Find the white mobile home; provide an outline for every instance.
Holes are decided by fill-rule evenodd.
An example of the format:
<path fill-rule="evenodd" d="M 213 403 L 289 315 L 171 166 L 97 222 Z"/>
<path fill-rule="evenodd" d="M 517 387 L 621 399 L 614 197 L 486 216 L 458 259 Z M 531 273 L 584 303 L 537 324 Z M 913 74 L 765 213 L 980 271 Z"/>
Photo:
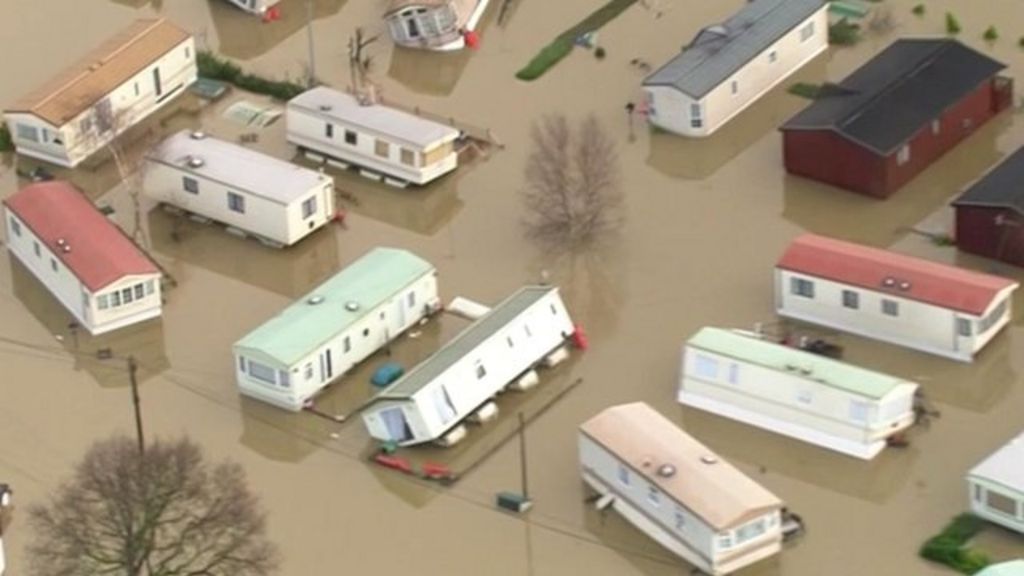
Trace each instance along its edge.
<path fill-rule="evenodd" d="M 363 419 L 371 438 L 404 446 L 438 440 L 460 425 L 461 421 L 491 400 L 496 394 L 562 346 L 575 329 L 555 286 L 526 286 L 497 305 L 430 357 L 375 397 L 373 401 L 363 412 Z"/>
<path fill-rule="evenodd" d="M 856 367 L 792 347 L 767 341 L 755 334 L 709 327 L 705 327 L 687 341 L 683 351 L 678 400 L 684 404 L 863 459 L 871 459 L 885 447 L 887 438 L 909 427 L 914 421 L 914 394 L 919 386 L 909 381 Z"/>
<path fill-rule="evenodd" d="M 422 48 L 440 51 L 462 50 L 467 44 L 466 36 L 474 31 L 491 0 L 391 0 L 384 17 L 393 41 L 398 45 L 413 48 Z"/>
<path fill-rule="evenodd" d="M 407 251 L 377 247 L 234 344 L 236 378 L 241 393 L 292 411 L 299 411 L 323 388 L 422 319 L 439 309 L 436 272 L 432 265 Z"/>
<path fill-rule="evenodd" d="M 278 4 L 280 0 L 227 0 L 232 4 L 248 13 L 260 16 L 265 16 L 269 10 Z"/>
<path fill-rule="evenodd" d="M 316 87 L 290 100 L 286 108 L 287 138 L 310 158 L 327 161 L 339 167 L 358 166 L 363 173 L 383 175 L 389 182 L 402 185 L 408 183 L 423 185 L 455 169 L 458 156 L 454 146 L 460 132 L 456 129 L 382 104 L 363 105 L 351 95 L 325 87 Z"/>
<path fill-rule="evenodd" d="M 165 19 L 145 19 L 138 21 L 109 39 L 72 66 L 4 111 L 4 115 L 18 153 L 66 167 L 73 167 L 106 145 L 120 134 L 170 102 L 197 79 L 195 44 L 190 34 Z"/>
<path fill-rule="evenodd" d="M 1016 437 L 972 469 L 967 475 L 970 508 L 973 513 L 990 521 L 1020 533 L 1024 533 L 1024 432 Z"/>
<path fill-rule="evenodd" d="M 779 315 L 958 360 L 968 362 L 1009 322 L 1011 315 L 1011 295 L 1020 286 L 1016 281 L 881 250 L 806 233 L 793 241 L 775 267 L 775 304 Z"/>
<path fill-rule="evenodd" d="M 283 161 L 235 144 L 216 139 L 199 132 L 181 131 L 166 140 L 149 155 L 143 190 L 153 199 L 180 210 L 214 220 L 254 236 L 269 244 L 283 246 L 291 245 L 328 223 L 334 214 L 334 194 L 333 179 L 324 174 Z"/>
<path fill-rule="evenodd" d="M 823 0 L 750 0 L 736 13 L 722 23 L 703 28 L 682 52 L 643 81 L 649 121 L 660 128 L 685 136 L 704 137 L 713 133 L 828 47 L 828 3 Z"/>
<path fill-rule="evenodd" d="M 979 572 L 974 576 L 1024 576 L 1024 559 L 1019 559 L 988 566 Z"/>
<path fill-rule="evenodd" d="M 583 481 L 601 495 L 600 506 L 608 503 L 628 521 L 667 549 L 705 573 L 716 576 L 732 572 L 780 552 L 782 539 L 782 501 L 677 427 L 673 423 L 643 402 L 609 407 L 580 426 L 579 455 Z"/>
<path fill-rule="evenodd" d="M 161 311 L 160 271 L 148 257 L 118 228 L 68 182 L 52 181 L 29 185 L 5 200 L 8 249 L 53 295 L 89 333 L 96 335 L 159 316 Z"/>

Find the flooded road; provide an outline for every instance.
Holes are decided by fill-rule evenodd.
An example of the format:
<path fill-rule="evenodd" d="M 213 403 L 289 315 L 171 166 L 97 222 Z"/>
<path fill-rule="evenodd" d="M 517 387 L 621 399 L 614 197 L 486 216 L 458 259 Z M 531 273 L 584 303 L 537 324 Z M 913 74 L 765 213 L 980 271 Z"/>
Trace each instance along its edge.
<path fill-rule="evenodd" d="M 785 500 L 808 524 L 808 534 L 777 557 L 739 573 L 745 576 L 939 575 L 952 573 L 916 558 L 918 545 L 966 506 L 964 472 L 1020 430 L 1024 403 L 1024 294 L 1019 293 L 1013 324 L 970 366 L 847 336 L 838 337 L 850 362 L 918 380 L 942 415 L 913 433 L 911 448 L 887 451 L 868 464 L 679 406 L 674 400 L 681 342 L 704 325 L 743 327 L 774 322 L 771 269 L 788 241 L 804 229 L 1024 279 L 1024 272 L 940 248 L 907 231 L 912 226 L 949 229 L 948 198 L 1024 141 L 1024 117 L 1015 110 L 1002 114 L 885 203 L 786 176 L 776 126 L 806 102 L 776 89 L 711 140 L 695 142 L 640 130 L 630 143 L 624 104 L 637 98 L 643 74 L 629 60 L 663 63 L 705 23 L 731 14 L 743 1 L 659 0 L 654 11 L 635 5 L 599 33 L 605 60 L 579 49 L 537 82 L 521 83 L 512 76 L 539 48 L 601 4 L 596 0 L 519 0 L 503 26 L 489 16 L 477 52 L 432 56 L 393 49 L 379 18 L 382 0 L 317 0 L 315 10 L 316 77 L 338 87 L 348 84 L 345 43 L 356 26 L 383 35 L 372 47 L 371 75 L 387 98 L 491 129 L 506 148 L 423 190 L 386 190 L 345 174 L 336 176 L 349 210 L 345 226 L 328 226 L 287 251 L 273 251 L 210 226 L 183 225 L 144 202 L 141 223 L 154 257 L 178 283 L 168 291 L 163 319 L 99 340 L 71 334 L 61 308 L 24 269 L 0 250 L 0 479 L 16 487 L 18 507 L 5 533 L 11 574 L 26 573 L 23 549 L 30 535 L 24 510 L 55 488 L 94 439 L 133 428 L 125 366 L 94 358 L 101 347 L 138 357 L 143 373 L 143 407 L 148 435 L 190 434 L 214 456 L 240 461 L 269 513 L 270 535 L 281 547 L 286 575 L 354 574 L 663 575 L 686 573 L 672 556 L 613 514 L 602 517 L 584 504 L 576 457 L 576 426 L 610 403 L 647 401 Z M 536 507 L 523 519 L 497 512 L 492 503 L 495 492 L 519 488 L 518 444 L 506 443 L 451 488 L 429 485 L 370 466 L 363 459 L 369 442 L 361 424 L 287 413 L 238 397 L 233 379 L 230 344 L 377 244 L 411 249 L 437 266 L 444 301 L 460 295 L 493 304 L 524 284 L 547 278 L 562 287 L 570 314 L 587 330 L 592 346 L 567 367 L 566 376 L 583 380 L 527 427 L 530 491 Z M 0 43 L 32 57 L 0 61 L 0 105 L 8 104 L 132 18 L 160 13 L 258 73 L 296 79 L 306 75 L 305 2 L 282 0 L 284 20 L 266 25 L 220 1 L 0 0 Z M 531 121 L 550 111 L 577 117 L 593 110 L 618 140 L 627 216 L 622 232 L 586 254 L 549 254 L 524 240 L 518 194 Z M 930 0 L 926 17 L 912 16 L 910 0 L 885 0 L 899 26 L 884 35 L 869 34 L 854 48 L 834 48 L 798 73 L 802 81 L 839 80 L 898 35 L 941 34 L 943 11 L 955 11 L 963 26 L 962 40 L 1009 64 L 1008 74 L 1024 80 L 1024 6 L 1012 0 Z M 95 201 L 116 207 L 116 219 L 129 229 L 133 210 L 108 163 L 73 175 Z M 161 130 L 196 125 L 230 140 L 249 130 L 220 115 L 237 92 L 217 106 L 176 116 Z M 375 355 L 368 366 L 340 382 L 323 399 L 326 409 L 341 411 L 367 390 L 366 376 L 384 358 Z M 1024 538 L 986 529 L 981 543 L 999 557 L 1024 556 Z M 281 120 L 259 132 L 258 148 L 291 159 Z M 428 328 L 404 353 L 418 357 L 451 335 L 456 324 Z M 0 198 L 18 189 L 14 168 L 31 165 L 7 156 L 0 163 Z M 992 23 L 1003 37 L 989 46 L 980 35 Z"/>

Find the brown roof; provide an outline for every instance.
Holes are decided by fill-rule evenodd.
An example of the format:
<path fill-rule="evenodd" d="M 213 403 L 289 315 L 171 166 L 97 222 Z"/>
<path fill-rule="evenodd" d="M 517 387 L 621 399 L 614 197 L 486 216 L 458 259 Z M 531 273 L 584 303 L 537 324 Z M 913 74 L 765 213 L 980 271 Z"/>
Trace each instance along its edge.
<path fill-rule="evenodd" d="M 165 19 L 140 19 L 104 42 L 84 57 L 40 87 L 13 104 L 7 111 L 32 113 L 56 126 L 61 126 L 95 104 L 104 96 L 131 78 L 148 65 L 189 38 L 190 34 Z"/>
<path fill-rule="evenodd" d="M 640 402 L 609 407 L 580 426 L 581 431 L 631 467 L 649 482 L 660 487 L 665 494 L 696 514 L 716 530 L 731 529 L 782 506 L 780 499 L 712 452 L 645 403 Z M 658 474 L 665 464 L 675 469 L 671 475 Z"/>

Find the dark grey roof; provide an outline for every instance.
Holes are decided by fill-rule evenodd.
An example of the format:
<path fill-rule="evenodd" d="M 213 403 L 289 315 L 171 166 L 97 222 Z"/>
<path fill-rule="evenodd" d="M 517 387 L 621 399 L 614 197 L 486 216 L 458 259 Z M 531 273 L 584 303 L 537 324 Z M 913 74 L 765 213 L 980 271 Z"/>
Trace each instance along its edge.
<path fill-rule="evenodd" d="M 384 389 L 375 399 L 402 399 L 409 398 L 425 386 L 432 382 L 446 370 L 454 365 L 491 336 L 505 328 L 509 323 L 542 298 L 558 288 L 550 286 L 525 286 L 496 306 L 489 312 L 462 332 L 388 388 Z"/>
<path fill-rule="evenodd" d="M 971 186 L 953 202 L 953 206 L 977 206 L 1012 209 L 1024 216 L 1024 146 L 1005 159 Z"/>
<path fill-rule="evenodd" d="M 824 6 L 824 0 L 751 0 L 740 10 L 724 22 L 702 29 L 684 51 L 645 79 L 644 86 L 660 85 L 672 86 L 695 99 L 701 98 L 732 75 L 784 35 Z M 815 31 L 820 34 L 825 31 Z"/>
<path fill-rule="evenodd" d="M 871 60 L 851 74 L 782 126 L 782 130 L 831 130 L 882 155 L 891 154 L 923 127 L 1006 66 L 952 39 L 903 39 L 895 42 Z"/>

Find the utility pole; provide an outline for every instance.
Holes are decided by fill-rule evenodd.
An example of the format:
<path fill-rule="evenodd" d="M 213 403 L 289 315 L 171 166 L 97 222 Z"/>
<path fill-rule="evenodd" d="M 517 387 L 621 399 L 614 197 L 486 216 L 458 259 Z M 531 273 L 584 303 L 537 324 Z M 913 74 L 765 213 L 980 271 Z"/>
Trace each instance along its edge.
<path fill-rule="evenodd" d="M 315 58 L 314 47 L 313 24 L 313 0 L 307 0 L 306 4 L 307 12 L 307 25 L 308 47 L 308 64 L 309 70 L 308 87 L 313 89 L 315 82 L 316 75 L 315 72 Z"/>
<path fill-rule="evenodd" d="M 522 412 L 518 412 L 520 450 L 520 459 L 521 475 L 522 495 L 525 501 L 529 501 L 528 484 L 527 458 L 525 434 L 525 420 Z"/>
<path fill-rule="evenodd" d="M 144 455 L 144 443 L 143 428 L 140 405 L 140 398 L 138 390 L 137 377 L 137 365 L 133 355 L 127 359 L 128 364 L 129 376 L 131 386 L 137 438 L 140 457 Z"/>

